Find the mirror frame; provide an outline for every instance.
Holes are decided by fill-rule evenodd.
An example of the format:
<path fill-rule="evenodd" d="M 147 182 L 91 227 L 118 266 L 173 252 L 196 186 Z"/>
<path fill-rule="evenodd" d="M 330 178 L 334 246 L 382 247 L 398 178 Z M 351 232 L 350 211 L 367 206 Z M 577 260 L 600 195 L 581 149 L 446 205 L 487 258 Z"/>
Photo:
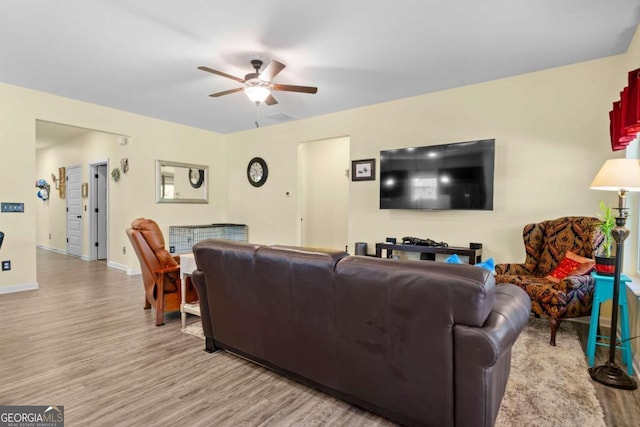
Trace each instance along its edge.
<path fill-rule="evenodd" d="M 208 183 L 209 177 L 208 170 L 208 166 L 202 165 L 178 162 L 160 160 L 156 160 L 156 203 L 208 203 Z M 161 171 L 163 166 L 179 167 L 189 169 L 197 169 L 204 170 L 204 180 L 201 188 L 204 193 L 204 197 L 201 199 L 165 199 L 162 195 L 162 175 Z"/>

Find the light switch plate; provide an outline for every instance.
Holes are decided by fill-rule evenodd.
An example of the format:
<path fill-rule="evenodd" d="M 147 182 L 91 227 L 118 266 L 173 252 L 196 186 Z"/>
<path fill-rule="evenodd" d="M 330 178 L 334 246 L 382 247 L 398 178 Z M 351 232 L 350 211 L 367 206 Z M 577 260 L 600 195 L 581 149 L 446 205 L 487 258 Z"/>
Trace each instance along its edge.
<path fill-rule="evenodd" d="M 16 203 L 2 202 L 0 206 L 0 211 L 4 213 L 4 212 L 8 212 L 23 213 L 24 211 L 24 203 Z"/>

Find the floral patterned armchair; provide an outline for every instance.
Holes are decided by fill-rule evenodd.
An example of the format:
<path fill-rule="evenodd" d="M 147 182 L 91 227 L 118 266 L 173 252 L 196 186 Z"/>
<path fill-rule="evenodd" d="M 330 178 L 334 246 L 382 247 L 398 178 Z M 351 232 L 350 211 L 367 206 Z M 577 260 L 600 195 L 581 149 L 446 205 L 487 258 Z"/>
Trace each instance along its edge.
<path fill-rule="evenodd" d="M 559 264 L 565 256 L 566 251 L 570 251 L 582 257 L 593 259 L 603 242 L 603 236 L 599 228 L 599 219 L 590 217 L 564 217 L 526 225 L 523 231 L 526 259 L 523 264 L 496 264 L 496 283 L 511 283 L 517 285 L 526 291 L 531 300 L 531 309 L 536 317 L 547 316 L 550 320 L 551 337 L 550 344 L 555 346 L 556 331 L 562 319 L 566 318 L 590 315 L 592 305 L 595 282 L 588 272 L 580 275 L 568 275 L 557 283 L 546 278 Z"/>

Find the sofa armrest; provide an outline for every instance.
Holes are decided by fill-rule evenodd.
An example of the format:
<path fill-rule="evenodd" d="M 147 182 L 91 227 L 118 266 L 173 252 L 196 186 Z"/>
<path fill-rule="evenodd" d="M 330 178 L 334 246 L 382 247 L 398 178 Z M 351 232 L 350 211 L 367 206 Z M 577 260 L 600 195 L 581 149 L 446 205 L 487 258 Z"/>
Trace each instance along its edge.
<path fill-rule="evenodd" d="M 213 352 L 217 350 L 214 341 L 213 327 L 210 314 L 209 300 L 207 291 L 206 276 L 201 270 L 194 270 L 191 276 L 191 281 L 197 292 L 199 301 L 202 326 L 205 337 L 205 351 L 209 352 Z"/>
<path fill-rule="evenodd" d="M 533 275 L 533 267 L 523 263 L 502 263 L 495 266 L 495 271 L 497 275 Z"/>
<path fill-rule="evenodd" d="M 492 311 L 483 326 L 479 328 L 460 325 L 454 326 L 454 342 L 456 426 L 493 426 L 505 391 L 511 364 L 511 348 L 528 322 L 531 304 L 530 299 L 524 291 L 515 285 L 496 285 L 496 300 Z"/>
<path fill-rule="evenodd" d="M 172 266 L 170 267 L 165 267 L 153 270 L 153 273 L 157 275 L 161 275 L 167 273 L 172 273 L 181 271 L 179 266 Z"/>

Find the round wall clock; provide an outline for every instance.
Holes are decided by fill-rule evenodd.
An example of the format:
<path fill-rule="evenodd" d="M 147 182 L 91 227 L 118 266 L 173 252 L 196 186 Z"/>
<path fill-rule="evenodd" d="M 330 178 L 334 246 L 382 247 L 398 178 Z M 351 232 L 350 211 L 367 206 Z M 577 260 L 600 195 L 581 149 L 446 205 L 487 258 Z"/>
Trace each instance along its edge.
<path fill-rule="evenodd" d="M 201 187 L 204 181 L 205 171 L 201 169 L 189 169 L 189 180 L 192 187 L 196 189 Z"/>
<path fill-rule="evenodd" d="M 260 157 L 255 157 L 249 161 L 247 169 L 247 177 L 250 184 L 255 187 L 260 187 L 266 182 L 268 174 L 268 170 L 266 162 Z"/>

